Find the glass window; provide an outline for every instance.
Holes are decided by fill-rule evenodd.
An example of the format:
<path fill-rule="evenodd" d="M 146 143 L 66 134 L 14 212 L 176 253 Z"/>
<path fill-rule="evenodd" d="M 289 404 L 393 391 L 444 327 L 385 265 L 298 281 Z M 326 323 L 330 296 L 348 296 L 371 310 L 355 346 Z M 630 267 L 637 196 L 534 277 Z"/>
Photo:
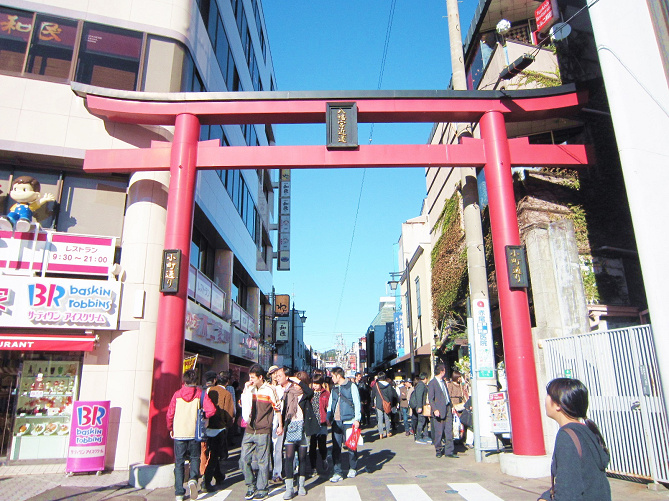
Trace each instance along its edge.
<path fill-rule="evenodd" d="M 420 285 L 420 281 L 419 277 L 415 277 L 416 297 L 416 301 L 417 317 L 420 318 L 421 316 L 421 306 Z"/>
<path fill-rule="evenodd" d="M 76 75 L 76 81 L 97 86 L 126 90 L 136 90 L 142 45 L 143 33 L 90 23 L 85 23 L 82 36 Z"/>
<path fill-rule="evenodd" d="M 41 15 L 37 15 L 35 24 L 36 28 L 33 33 L 31 46 L 29 51 L 26 69 L 26 73 L 30 73 L 68 80 L 76 40 L 78 25 L 77 21 Z"/>
<path fill-rule="evenodd" d="M 0 68 L 3 71 L 15 72 L 19 73 L 22 72 L 24 59 L 28 43 L 31 35 L 33 22 L 33 14 L 29 12 L 0 7 Z"/>
<path fill-rule="evenodd" d="M 218 27 L 216 31 L 216 37 L 215 54 L 222 74 L 226 75 L 227 72 L 228 62 L 229 45 L 224 26 L 220 18 L 219 18 L 217 23 Z"/>

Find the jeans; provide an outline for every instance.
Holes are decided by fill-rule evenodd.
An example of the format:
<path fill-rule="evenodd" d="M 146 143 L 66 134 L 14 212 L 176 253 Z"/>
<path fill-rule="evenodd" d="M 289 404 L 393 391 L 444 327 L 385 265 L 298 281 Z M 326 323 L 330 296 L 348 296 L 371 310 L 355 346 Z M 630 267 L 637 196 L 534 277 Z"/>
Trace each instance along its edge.
<path fill-rule="evenodd" d="M 282 473 L 283 461 L 282 462 L 283 454 L 283 448 L 285 432 L 281 435 L 276 436 L 276 427 L 273 427 L 272 436 L 272 441 L 273 451 L 272 455 L 273 459 L 273 477 L 281 477 Z"/>
<path fill-rule="evenodd" d="M 174 471 L 175 477 L 175 496 L 181 496 L 185 495 L 184 480 L 184 465 L 187 457 L 190 462 L 190 467 L 189 480 L 199 480 L 200 465 L 201 442 L 194 440 L 174 440 L 174 445 L 175 467 Z"/>
<path fill-rule="evenodd" d="M 342 472 L 341 453 L 342 445 L 345 440 L 345 434 L 347 429 L 352 428 L 352 425 L 348 424 L 344 425 L 342 421 L 335 421 L 332 425 L 332 448 L 333 470 L 335 474 L 341 474 Z M 357 470 L 358 451 L 354 451 L 348 450 L 349 460 L 349 469 L 353 470 Z"/>
<path fill-rule="evenodd" d="M 409 417 L 408 413 L 409 409 L 405 407 L 400 407 L 400 410 L 404 425 L 404 429 L 406 433 L 410 431 L 409 421 Z"/>
<path fill-rule="evenodd" d="M 220 462 L 223 457 L 224 452 L 227 453 L 226 434 L 223 430 L 218 435 L 208 438 L 206 444 L 206 454 L 208 458 L 204 473 L 204 480 L 206 487 L 211 484 L 212 479 L 216 479 L 216 485 L 220 487 L 225 480 L 225 476 L 222 472 Z"/>
<path fill-rule="evenodd" d="M 245 484 L 249 487 L 254 485 L 254 475 L 252 467 L 252 463 L 257 464 L 258 470 L 256 482 L 256 488 L 260 491 L 266 491 L 268 487 L 269 477 L 270 446 L 271 440 L 270 434 L 257 434 L 245 432 L 241 446 L 239 465 L 240 469 L 243 472 Z"/>
<path fill-rule="evenodd" d="M 382 409 L 376 409 L 377 421 L 377 428 L 379 433 L 379 437 L 384 435 L 383 427 L 384 429 L 384 421 L 386 430 L 385 434 L 389 435 L 391 431 L 391 424 L 390 419 L 391 419 L 390 415 L 385 413 Z"/>

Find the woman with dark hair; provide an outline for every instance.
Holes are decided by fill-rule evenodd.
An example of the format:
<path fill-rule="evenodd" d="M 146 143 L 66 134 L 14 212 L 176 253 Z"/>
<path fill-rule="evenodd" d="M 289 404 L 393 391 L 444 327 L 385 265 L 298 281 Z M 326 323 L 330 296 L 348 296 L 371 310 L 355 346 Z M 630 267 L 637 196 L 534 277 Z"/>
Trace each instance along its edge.
<path fill-rule="evenodd" d="M 283 499 L 292 499 L 294 495 L 294 463 L 297 448 L 299 464 L 298 489 L 297 494 L 301 496 L 307 496 L 305 487 L 308 438 L 320 431 L 320 425 L 315 415 L 311 401 L 314 395 L 314 390 L 310 387 L 311 381 L 307 373 L 303 371 L 298 371 L 295 376 L 287 378 L 291 384 L 286 387 L 284 395 L 284 428 L 285 432 L 284 445 L 284 469 L 286 489 Z"/>
<path fill-rule="evenodd" d="M 310 439 L 309 456 L 312 471 L 317 471 L 317 459 L 319 452 L 321 458 L 324 472 L 327 474 L 329 467 L 327 459 L 327 437 L 328 433 L 327 416 L 327 409 L 330 393 L 325 387 L 323 374 L 314 373 L 312 387 L 314 394 L 311 400 L 312 407 L 315 415 L 318 418 L 320 426 L 318 433 L 311 435 Z"/>
<path fill-rule="evenodd" d="M 603 438 L 596 424 L 586 417 L 588 406 L 588 390 L 578 379 L 558 378 L 548 383 L 545 404 L 547 416 L 556 421 L 560 426 L 556 439 L 551 468 L 552 488 L 541 495 L 540 500 L 569 501 L 611 501 L 611 492 L 605 469 L 610 459 L 610 455 Z"/>

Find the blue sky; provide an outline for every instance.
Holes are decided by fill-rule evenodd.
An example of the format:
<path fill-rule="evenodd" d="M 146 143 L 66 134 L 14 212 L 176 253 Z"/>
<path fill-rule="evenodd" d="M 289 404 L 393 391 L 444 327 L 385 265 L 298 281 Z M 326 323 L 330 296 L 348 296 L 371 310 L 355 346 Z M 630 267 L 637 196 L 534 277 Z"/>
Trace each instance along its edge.
<path fill-rule="evenodd" d="M 419 215 L 426 190 L 424 169 L 368 169 L 294 170 L 292 174 L 291 225 L 291 272 L 275 272 L 276 294 L 291 294 L 297 309 L 306 311 L 305 342 L 320 351 L 333 347 L 336 334 L 342 333 L 348 345 L 363 335 L 378 311 L 379 298 L 386 295 L 389 272 L 398 270 L 397 251 L 402 222 Z M 392 0 L 265 0 L 263 4 L 278 90 L 377 90 Z M 445 0 L 397 0 L 395 8 L 381 86 L 385 90 L 446 89 L 451 75 Z M 373 129 L 372 144 L 425 144 L 432 124 L 376 124 Z M 325 125 L 277 125 L 275 131 L 277 145 L 325 144 Z M 460 3 L 462 30 L 467 31 L 477 1 L 467 0 Z M 372 124 L 359 124 L 359 144 L 368 144 Z"/>

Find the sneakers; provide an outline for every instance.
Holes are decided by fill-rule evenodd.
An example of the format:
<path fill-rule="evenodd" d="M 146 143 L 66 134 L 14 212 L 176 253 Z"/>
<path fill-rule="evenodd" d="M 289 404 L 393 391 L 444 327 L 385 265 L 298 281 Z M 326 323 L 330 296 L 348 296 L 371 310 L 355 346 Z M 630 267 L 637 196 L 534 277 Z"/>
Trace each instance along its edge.
<path fill-rule="evenodd" d="M 188 485 L 188 492 L 191 500 L 195 500 L 197 499 L 199 495 L 198 482 L 195 480 L 189 480 Z"/>
<path fill-rule="evenodd" d="M 419 439 L 415 441 L 415 443 L 423 445 L 431 445 L 432 442 L 425 439 Z"/>
<path fill-rule="evenodd" d="M 343 479 L 342 475 L 338 473 L 336 473 L 330 478 L 330 482 L 334 483 L 342 481 Z"/>
<path fill-rule="evenodd" d="M 256 490 L 254 486 L 248 486 L 246 496 L 245 494 L 245 499 L 248 500 L 249 500 L 253 499 L 256 493 Z"/>
<path fill-rule="evenodd" d="M 266 490 L 258 490 L 255 494 L 253 498 L 255 500 L 265 500 L 269 498 L 269 492 Z"/>
<path fill-rule="evenodd" d="M 357 474 L 357 471 L 353 469 L 351 469 L 348 471 L 347 478 L 355 478 Z"/>
<path fill-rule="evenodd" d="M 178 495 L 176 496 L 175 497 L 175 501 L 182 501 L 184 500 L 184 496 L 182 495 Z"/>

